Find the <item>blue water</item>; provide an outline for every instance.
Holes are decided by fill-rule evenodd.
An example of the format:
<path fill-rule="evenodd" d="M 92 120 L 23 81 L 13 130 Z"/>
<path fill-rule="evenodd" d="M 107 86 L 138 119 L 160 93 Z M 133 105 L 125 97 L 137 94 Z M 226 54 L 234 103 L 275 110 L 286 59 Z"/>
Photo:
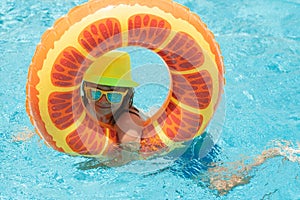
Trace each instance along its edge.
<path fill-rule="evenodd" d="M 167 164 L 163 160 L 154 162 L 143 162 L 118 168 L 102 168 L 83 170 L 77 166 L 86 162 L 86 158 L 66 156 L 49 148 L 36 136 L 25 142 L 15 142 L 13 137 L 19 133 L 33 130 L 25 111 L 25 87 L 28 68 L 36 46 L 43 32 L 52 25 L 55 20 L 66 13 L 71 8 L 86 1 L 80 0 L 72 0 L 68 1 L 54 0 L 35 1 L 31 0 L 1 0 L 0 7 L 0 113 L 0 199 L 300 199 L 300 164 L 283 157 L 277 157 L 267 161 L 250 172 L 250 182 L 234 188 L 224 196 L 211 189 L 204 179 L 209 175 L 206 170 L 197 168 L 197 164 L 184 160 Z M 226 83 L 224 100 L 225 120 L 222 124 L 222 135 L 218 142 L 218 154 L 213 158 L 220 163 L 230 163 L 248 157 L 253 158 L 272 145 L 274 140 L 287 140 L 294 149 L 300 141 L 300 0 L 238 0 L 234 1 L 222 0 L 177 0 L 198 14 L 214 34 L 221 48 L 226 68 Z M 148 86 L 137 91 L 136 101 L 139 106 L 147 108 L 152 105 L 159 105 L 164 99 L 166 88 L 156 84 L 151 93 L 159 94 L 152 99 L 143 98 L 144 93 L 149 90 Z M 189 177 L 185 175 L 193 172 L 199 175 Z M 163 82 L 168 83 L 162 75 Z"/>

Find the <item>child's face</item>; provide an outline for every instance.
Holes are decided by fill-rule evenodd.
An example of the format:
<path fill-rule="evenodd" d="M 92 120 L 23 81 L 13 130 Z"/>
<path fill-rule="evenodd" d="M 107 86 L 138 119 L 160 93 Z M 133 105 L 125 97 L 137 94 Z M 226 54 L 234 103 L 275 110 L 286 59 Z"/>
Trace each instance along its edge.
<path fill-rule="evenodd" d="M 107 86 L 103 85 L 99 85 L 91 83 L 86 83 L 84 86 L 85 93 L 91 108 L 95 113 L 97 117 L 98 118 L 102 116 L 111 114 L 118 110 L 122 104 L 125 94 L 126 96 L 127 90 L 124 88 Z"/>

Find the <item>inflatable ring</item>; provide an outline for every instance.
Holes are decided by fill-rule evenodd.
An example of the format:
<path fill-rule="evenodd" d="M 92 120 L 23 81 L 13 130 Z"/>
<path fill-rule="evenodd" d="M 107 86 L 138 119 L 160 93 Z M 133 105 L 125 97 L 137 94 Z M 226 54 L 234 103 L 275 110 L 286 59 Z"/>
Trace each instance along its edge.
<path fill-rule="evenodd" d="M 65 16 L 57 20 L 53 27 L 44 33 L 37 47 L 30 66 L 26 91 L 26 104 L 27 112 L 38 134 L 54 149 L 72 155 L 80 155 L 101 158 L 110 158 L 118 145 L 115 131 L 107 127 L 101 126 L 88 115 L 82 100 L 80 91 L 84 73 L 94 60 L 107 52 L 121 47 L 134 46 L 146 48 L 158 54 L 166 64 L 169 71 L 171 84 L 169 93 L 160 110 L 149 119 L 145 124 L 141 141 L 140 151 L 141 155 L 163 154 L 179 147 L 184 143 L 202 134 L 213 116 L 223 92 L 224 78 L 224 69 L 219 47 L 211 33 L 197 15 L 192 13 L 185 7 L 169 0 L 135 0 L 131 1 L 121 0 L 93 0 L 74 8 Z"/>

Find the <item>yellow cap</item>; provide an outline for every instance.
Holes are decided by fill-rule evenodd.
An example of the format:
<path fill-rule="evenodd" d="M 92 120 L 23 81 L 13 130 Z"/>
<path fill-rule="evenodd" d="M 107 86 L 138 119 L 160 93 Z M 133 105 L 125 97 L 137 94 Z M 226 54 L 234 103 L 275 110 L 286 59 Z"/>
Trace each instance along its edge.
<path fill-rule="evenodd" d="M 89 82 L 101 85 L 113 86 L 122 87 L 134 87 L 139 85 L 138 83 L 132 80 L 131 71 L 130 60 L 130 56 L 127 52 L 119 51 L 110 51 L 97 59 L 93 62 L 84 75 L 83 80 Z"/>

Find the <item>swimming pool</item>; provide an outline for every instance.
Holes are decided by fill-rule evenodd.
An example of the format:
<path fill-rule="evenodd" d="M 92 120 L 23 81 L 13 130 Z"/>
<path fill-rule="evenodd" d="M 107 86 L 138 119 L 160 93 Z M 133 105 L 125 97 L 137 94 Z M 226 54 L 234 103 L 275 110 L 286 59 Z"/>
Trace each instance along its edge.
<path fill-rule="evenodd" d="M 0 199 L 164 199 L 300 199 L 300 164 L 280 157 L 269 160 L 250 172 L 251 179 L 249 183 L 235 188 L 225 195 L 219 196 L 216 191 L 209 188 L 204 180 L 208 174 L 205 170 L 198 170 L 198 176 L 188 177 L 181 175 L 190 173 L 190 169 L 185 162 L 166 163 L 162 160 L 155 163 L 144 162 L 139 165 L 130 165 L 115 169 L 105 169 L 101 168 L 85 170 L 78 169 L 79 164 L 87 160 L 85 158 L 71 157 L 57 152 L 45 146 L 36 136 L 25 142 L 14 142 L 12 136 L 22 131 L 26 127 L 33 130 L 24 108 L 25 100 L 25 89 L 28 67 L 41 35 L 59 17 L 63 15 L 71 8 L 86 1 L 75 1 L 45 0 L 37 2 L 33 1 L 1 1 L 0 18 L 0 52 L 2 59 L 0 66 L 1 82 L 0 98 L 1 102 L 0 141 L 1 162 L 0 171 Z M 221 137 L 218 143 L 219 153 L 216 159 L 225 163 L 260 154 L 268 146 L 272 146 L 274 140 L 288 140 L 294 148 L 300 140 L 300 87 L 300 30 L 299 17 L 300 2 L 296 0 L 239 1 L 197 1 L 179 0 L 178 2 L 188 7 L 194 12 L 198 13 L 215 35 L 222 51 L 226 68 L 226 96 L 225 100 L 226 114 Z M 143 89 L 137 99 L 141 106 L 159 103 L 164 99 L 160 97 L 143 103 Z"/>

